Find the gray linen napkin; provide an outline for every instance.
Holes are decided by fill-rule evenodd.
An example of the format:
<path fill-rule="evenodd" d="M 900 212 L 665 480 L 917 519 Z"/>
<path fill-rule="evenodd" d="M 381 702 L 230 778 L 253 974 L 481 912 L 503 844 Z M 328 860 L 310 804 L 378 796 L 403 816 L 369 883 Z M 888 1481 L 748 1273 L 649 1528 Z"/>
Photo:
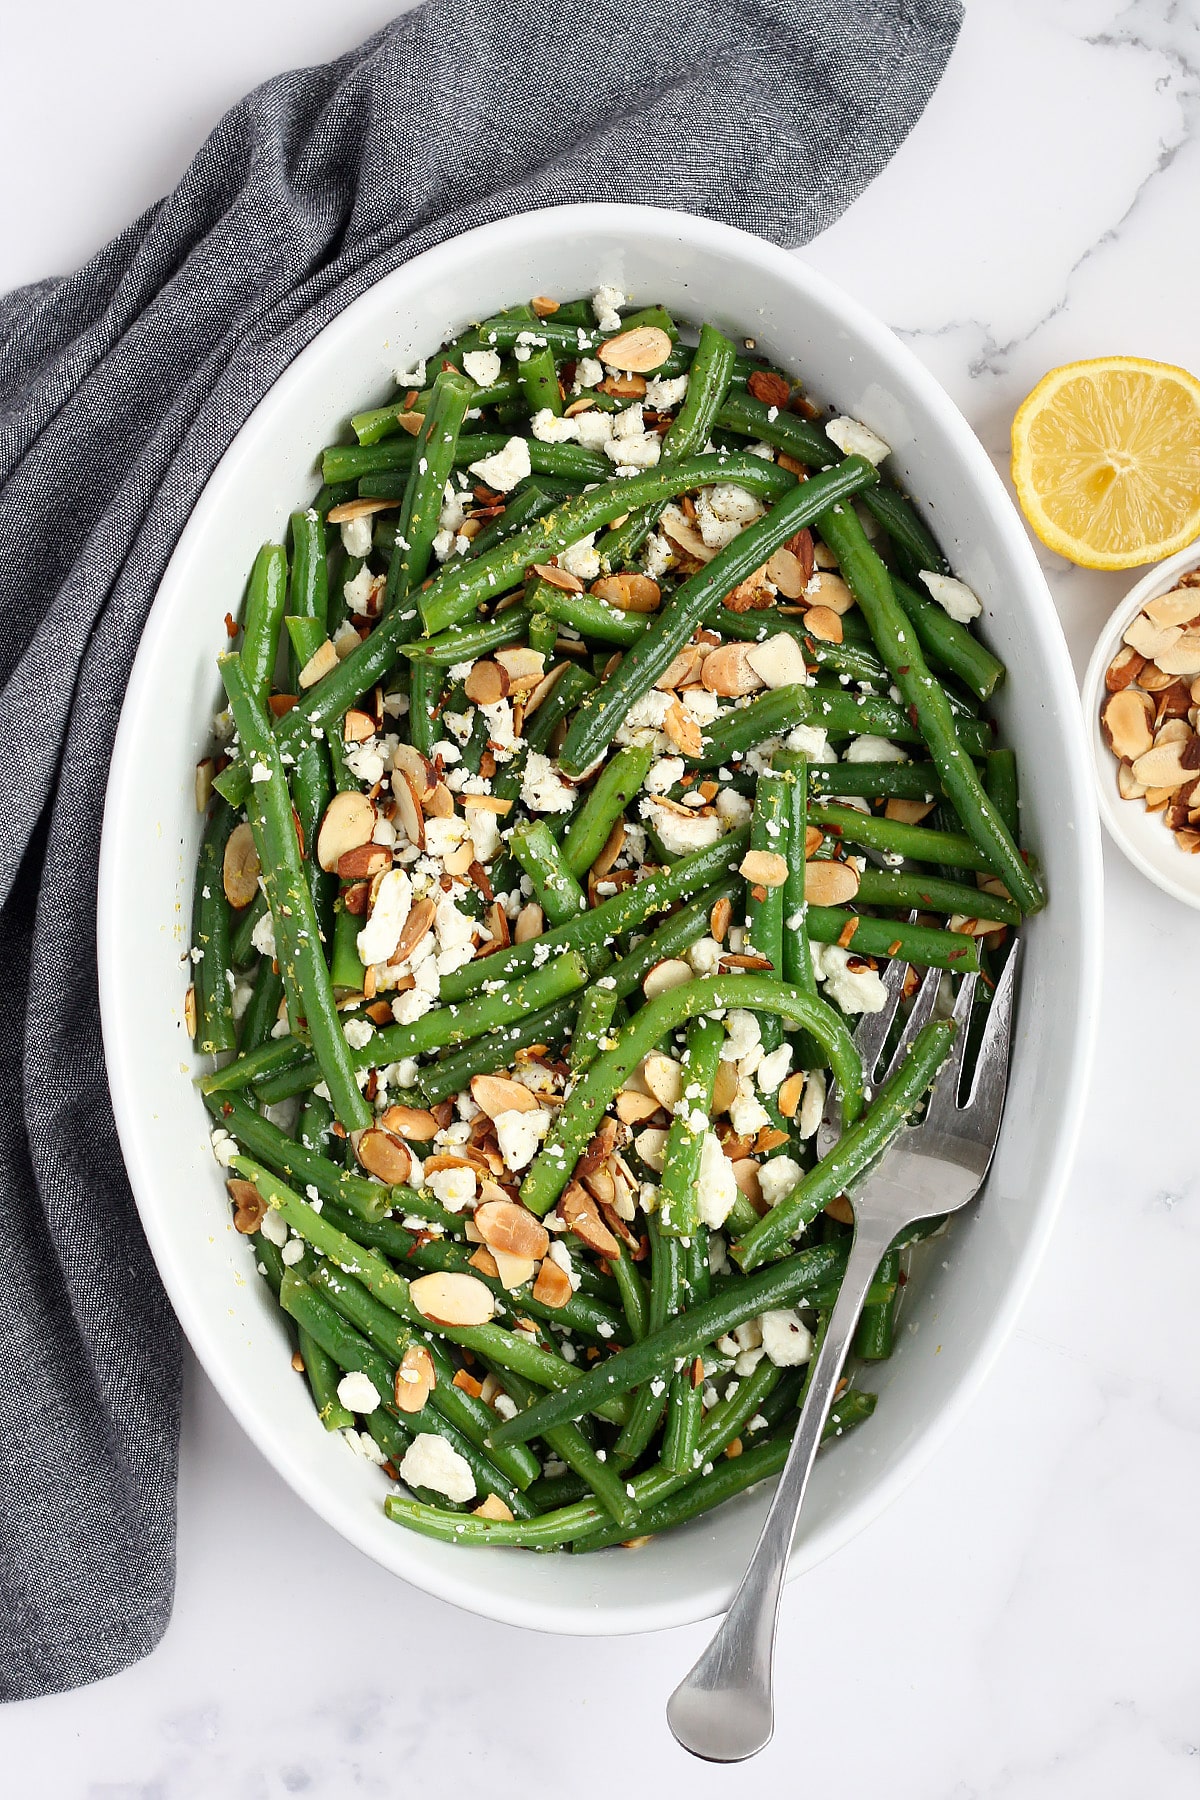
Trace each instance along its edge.
<path fill-rule="evenodd" d="M 249 411 L 299 350 L 356 295 L 407 258 L 469 227 L 527 208 L 584 200 L 651 202 L 718 217 L 789 245 L 812 238 L 864 189 L 914 124 L 944 68 L 961 20 L 957 0 L 730 0 L 675 10 L 649 0 L 506 0 L 430 0 L 339 61 L 272 79 L 224 117 L 178 187 L 77 272 L 0 299 L 0 744 L 0 1244 L 0 1697 L 20 1699 L 116 1673 L 154 1648 L 169 1618 L 173 1587 L 181 1342 L 138 1225 L 119 1153 L 105 1080 L 94 963 L 97 854 L 108 761 L 126 680 L 159 578 L 204 482 Z"/>

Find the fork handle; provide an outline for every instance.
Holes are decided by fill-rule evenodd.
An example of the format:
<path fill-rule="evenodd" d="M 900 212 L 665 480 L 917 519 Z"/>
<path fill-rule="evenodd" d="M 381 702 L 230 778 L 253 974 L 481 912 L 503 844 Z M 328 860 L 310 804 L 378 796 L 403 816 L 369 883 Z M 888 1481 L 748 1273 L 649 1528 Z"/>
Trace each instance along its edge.
<path fill-rule="evenodd" d="M 741 1762 L 766 1746 L 773 1733 L 773 1655 L 782 1591 L 804 1494 L 832 1400 L 874 1273 L 894 1234 L 894 1225 L 868 1218 L 857 1224 L 846 1269 L 813 1372 L 790 1451 L 753 1555 L 724 1620 L 705 1652 L 673 1693 L 667 1705 L 667 1720 L 677 1741 L 695 1756 L 718 1762 Z"/>

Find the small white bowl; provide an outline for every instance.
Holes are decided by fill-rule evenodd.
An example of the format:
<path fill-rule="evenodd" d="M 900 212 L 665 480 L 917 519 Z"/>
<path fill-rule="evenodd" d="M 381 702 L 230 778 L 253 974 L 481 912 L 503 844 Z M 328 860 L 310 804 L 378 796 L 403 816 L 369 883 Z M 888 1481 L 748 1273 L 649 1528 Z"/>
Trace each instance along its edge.
<path fill-rule="evenodd" d="M 1127 627 L 1147 602 L 1175 588 L 1182 574 L 1200 565 L 1200 540 L 1154 567 L 1130 591 L 1113 612 L 1102 631 L 1084 677 L 1081 698 L 1085 726 L 1092 753 L 1101 818 L 1111 838 L 1129 861 L 1161 889 L 1191 907 L 1200 908 L 1200 856 L 1182 852 L 1160 814 L 1150 814 L 1141 801 L 1121 799 L 1117 785 L 1117 760 L 1104 740 L 1099 717 L 1105 700 L 1105 673 L 1120 647 Z M 1200 611 L 1200 589 L 1196 594 Z"/>
<path fill-rule="evenodd" d="M 394 387 L 391 371 L 436 348 L 452 331 L 533 294 L 588 294 L 604 283 L 757 341 L 762 350 L 889 441 L 893 467 L 938 532 L 954 567 L 984 600 L 984 632 L 1010 670 L 996 709 L 1005 739 L 1021 753 L 1024 835 L 1046 871 L 1052 904 L 1023 930 L 1023 969 L 1008 1109 L 984 1199 L 913 1276 L 895 1357 L 870 1372 L 881 1401 L 873 1419 L 817 1463 L 791 1566 L 799 1574 L 843 1544 L 895 1496 L 945 1436 L 979 1386 L 1013 1323 L 1047 1239 L 1075 1141 L 1094 1041 L 1101 970 L 1099 835 L 1075 684 L 1061 629 L 1029 541 L 988 455 L 934 378 L 879 320 L 791 255 L 744 233 L 696 217 L 641 207 L 588 205 L 520 215 L 455 238 L 386 276 L 322 331 L 270 390 L 232 442 L 183 531 L 147 623 L 123 707 L 106 802 L 99 885 L 98 960 L 107 1067 L 121 1143 L 144 1227 L 170 1298 L 207 1373 L 263 1453 L 317 1512 L 385 1569 L 476 1613 L 524 1626 L 589 1635 L 658 1629 L 704 1618 L 727 1607 L 768 1505 L 761 1489 L 640 1549 L 577 1557 L 457 1548 L 413 1535 L 385 1520 L 383 1475 L 320 1428 L 304 1385 L 292 1372 L 279 1314 L 232 1219 L 193 1078 L 199 1071 L 181 1018 L 198 829 L 192 766 L 206 750 L 220 687 L 213 663 L 259 543 L 284 531 L 289 511 L 315 491 L 318 449 L 344 433 L 349 409 L 383 403 Z"/>

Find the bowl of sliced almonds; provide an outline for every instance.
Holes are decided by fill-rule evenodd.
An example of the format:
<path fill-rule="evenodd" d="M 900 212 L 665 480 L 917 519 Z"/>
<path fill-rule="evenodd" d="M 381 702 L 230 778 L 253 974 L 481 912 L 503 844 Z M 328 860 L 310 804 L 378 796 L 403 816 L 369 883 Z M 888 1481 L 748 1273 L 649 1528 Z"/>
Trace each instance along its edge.
<path fill-rule="evenodd" d="M 1097 644 L 1083 683 L 1083 703 L 1092 745 L 1102 818 L 1111 837 L 1135 866 L 1167 892 L 1188 905 L 1200 905 L 1200 541 L 1151 569 L 1116 608 Z"/>

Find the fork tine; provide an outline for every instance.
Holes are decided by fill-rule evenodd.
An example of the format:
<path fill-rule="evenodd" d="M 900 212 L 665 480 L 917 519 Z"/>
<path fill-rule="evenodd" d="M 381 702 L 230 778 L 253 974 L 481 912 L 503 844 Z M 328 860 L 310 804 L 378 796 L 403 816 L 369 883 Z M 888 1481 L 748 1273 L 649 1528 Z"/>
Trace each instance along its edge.
<path fill-rule="evenodd" d="M 972 1131 L 980 1137 L 992 1140 L 998 1135 L 1008 1077 L 1011 1030 L 1016 984 L 1016 970 L 1020 949 L 1019 941 L 1014 941 L 1011 952 L 991 1000 L 969 1098 L 965 1101 L 965 1110 L 970 1113 Z"/>
<path fill-rule="evenodd" d="M 949 1055 L 939 1071 L 930 1096 L 925 1115 L 926 1122 L 942 1124 L 951 1113 L 958 1109 L 958 1098 L 968 1037 L 968 1029 L 978 976 L 972 973 L 964 977 L 955 1000 L 952 1016 L 957 1029 L 954 1041 Z"/>
<path fill-rule="evenodd" d="M 909 965 L 898 958 L 892 958 L 882 980 L 888 997 L 880 1012 L 864 1014 L 853 1035 L 853 1041 L 862 1061 L 864 1076 L 868 1081 L 872 1076 L 900 1004 Z"/>
<path fill-rule="evenodd" d="M 886 1081 L 894 1074 L 908 1048 L 924 1025 L 928 1022 L 936 1002 L 942 979 L 942 970 L 930 968 L 926 973 L 914 998 L 909 1015 L 890 1061 L 881 1079 Z"/>

